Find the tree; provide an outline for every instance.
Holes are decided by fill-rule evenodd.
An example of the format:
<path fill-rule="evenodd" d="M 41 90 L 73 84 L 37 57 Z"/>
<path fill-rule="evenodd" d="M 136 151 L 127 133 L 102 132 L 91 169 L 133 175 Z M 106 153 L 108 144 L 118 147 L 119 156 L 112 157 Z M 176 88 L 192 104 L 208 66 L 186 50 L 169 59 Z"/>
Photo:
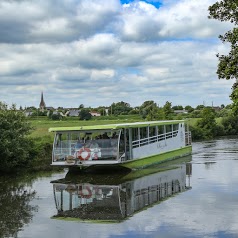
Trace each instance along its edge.
<path fill-rule="evenodd" d="M 79 107 L 79 109 L 83 109 L 84 108 L 84 104 L 80 104 Z"/>
<path fill-rule="evenodd" d="M 163 108 L 164 112 L 165 118 L 166 119 L 168 120 L 169 118 L 169 120 L 172 119 L 173 110 L 172 107 L 172 103 L 167 101 L 164 106 Z"/>
<path fill-rule="evenodd" d="M 233 84 L 232 88 L 233 90 L 230 96 L 231 100 L 233 101 L 232 106 L 231 108 L 234 114 L 237 115 L 238 115 L 238 84 L 237 82 Z"/>
<path fill-rule="evenodd" d="M 138 114 L 139 114 L 139 107 L 134 107 L 129 113 L 130 115 L 135 114 L 133 115 Z"/>
<path fill-rule="evenodd" d="M 209 107 L 205 107 L 202 111 L 201 116 L 202 116 L 202 120 L 201 118 L 197 123 L 197 126 L 202 129 L 203 134 L 203 138 L 208 139 L 212 138 L 220 133 L 219 132 L 217 129 L 217 124 L 215 118 L 215 113 L 214 109 L 213 109 Z"/>
<path fill-rule="evenodd" d="M 223 36 L 221 34 L 219 37 L 223 43 L 229 43 L 231 47 L 228 55 L 220 55 L 218 52 L 217 56 L 219 60 L 217 72 L 219 79 L 227 79 L 225 80 L 233 79 L 238 79 L 238 66 L 237 68 L 238 62 L 238 28 L 234 27 L 233 29 L 225 33 Z M 238 21 L 238 1 L 227 0 L 223 0 L 216 3 L 209 7 L 209 18 L 216 19 L 222 21 L 228 21 L 232 23 L 237 27 Z M 232 107 L 235 114 L 238 114 L 238 84 L 236 81 L 232 87 L 233 93 L 229 96 L 234 103 Z"/>
<path fill-rule="evenodd" d="M 201 115 L 201 111 L 199 110 L 195 110 L 191 112 L 190 115 L 191 118 L 201 118 L 202 116 Z"/>
<path fill-rule="evenodd" d="M 37 109 L 32 112 L 32 116 L 47 116 L 47 111 L 46 110 L 42 111 L 39 109 Z"/>
<path fill-rule="evenodd" d="M 238 133 L 238 116 L 233 114 L 229 114 L 229 115 L 223 118 L 222 119 L 221 123 L 224 128 L 224 134 L 227 135 L 237 135 Z"/>
<path fill-rule="evenodd" d="M 139 112 L 143 119 L 147 118 L 147 119 L 151 120 L 156 119 L 154 118 L 157 112 L 158 112 L 158 108 L 157 104 L 153 101 L 146 101 L 140 106 L 139 111 Z"/>
<path fill-rule="evenodd" d="M 187 112 L 190 113 L 195 110 L 194 109 L 194 107 L 193 109 L 190 105 L 186 105 L 188 106 L 185 106 L 185 110 L 189 111 Z"/>
<path fill-rule="evenodd" d="M 219 111 L 215 114 L 217 114 L 217 117 L 228 117 L 231 113 L 230 114 L 230 109 L 223 108 L 223 109 Z"/>
<path fill-rule="evenodd" d="M 116 115 L 120 115 L 125 114 L 123 115 L 128 115 L 132 108 L 131 108 L 130 104 L 125 102 L 121 101 L 122 102 L 114 103 L 110 106 L 111 112 L 112 114 Z"/>
<path fill-rule="evenodd" d="M 165 113 L 163 108 L 158 108 L 158 112 L 157 117 L 156 119 L 160 120 L 164 120 L 165 118 Z"/>
<path fill-rule="evenodd" d="M 196 108 L 196 110 L 201 110 L 206 106 L 202 105 L 198 105 Z"/>
<path fill-rule="evenodd" d="M 61 117 L 60 113 L 54 113 L 56 114 L 52 114 L 51 117 L 52 120 L 61 120 L 62 119 L 62 115 Z"/>
<path fill-rule="evenodd" d="M 37 108 L 33 106 L 29 107 L 25 107 L 25 110 L 37 110 Z"/>
<path fill-rule="evenodd" d="M 95 111 L 100 113 L 102 115 L 100 116 L 105 116 L 106 115 L 106 111 L 104 106 L 99 106 L 98 108 L 92 109 Z"/>
<path fill-rule="evenodd" d="M 89 109 L 86 109 L 84 108 L 80 110 L 79 115 L 79 120 L 90 120 L 92 116 L 89 111 Z"/>
<path fill-rule="evenodd" d="M 175 105 L 177 106 L 173 106 L 172 109 L 175 110 L 183 110 L 183 106 L 181 105 Z"/>
<path fill-rule="evenodd" d="M 54 110 L 49 110 L 47 114 L 48 118 L 51 119 L 52 119 L 53 111 Z"/>
<path fill-rule="evenodd" d="M 151 107 L 151 110 L 149 110 L 147 115 L 146 118 L 148 121 L 151 121 L 159 119 L 158 117 L 159 115 L 159 108 L 154 106 L 155 107 Z"/>
<path fill-rule="evenodd" d="M 12 105 L 8 110 L 8 105 L 0 102 L 0 162 L 0 171 L 9 171 L 19 167 L 24 166 L 28 163 L 31 158 L 32 149 L 33 147 L 33 143 L 31 139 L 26 135 L 29 135 L 32 128 L 28 122 L 23 112 L 17 111 L 15 105 Z"/>

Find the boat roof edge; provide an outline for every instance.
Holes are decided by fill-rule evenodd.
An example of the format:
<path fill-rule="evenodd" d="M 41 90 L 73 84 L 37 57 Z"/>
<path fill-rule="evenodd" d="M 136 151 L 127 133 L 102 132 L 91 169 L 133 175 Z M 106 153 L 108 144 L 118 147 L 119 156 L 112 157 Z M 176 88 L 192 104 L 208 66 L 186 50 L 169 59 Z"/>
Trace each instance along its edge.
<path fill-rule="evenodd" d="M 77 131 L 96 130 L 110 130 L 126 128 L 142 127 L 146 126 L 157 125 L 164 125 L 181 123 L 187 121 L 185 120 L 168 120 L 164 121 L 151 121 L 139 122 L 127 123 L 115 124 L 97 125 L 85 126 L 67 127 L 61 127 L 49 128 L 48 131 L 50 132 L 69 131 Z"/>

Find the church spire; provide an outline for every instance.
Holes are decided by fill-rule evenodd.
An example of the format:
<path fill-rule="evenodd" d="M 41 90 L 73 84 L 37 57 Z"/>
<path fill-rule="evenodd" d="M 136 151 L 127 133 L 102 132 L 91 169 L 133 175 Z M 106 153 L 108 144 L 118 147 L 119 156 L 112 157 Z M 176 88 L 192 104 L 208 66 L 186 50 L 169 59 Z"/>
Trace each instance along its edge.
<path fill-rule="evenodd" d="M 45 104 L 43 96 L 43 92 L 41 92 L 41 99 L 39 107 L 41 111 L 44 111 L 45 107 L 46 109 L 46 104 Z"/>

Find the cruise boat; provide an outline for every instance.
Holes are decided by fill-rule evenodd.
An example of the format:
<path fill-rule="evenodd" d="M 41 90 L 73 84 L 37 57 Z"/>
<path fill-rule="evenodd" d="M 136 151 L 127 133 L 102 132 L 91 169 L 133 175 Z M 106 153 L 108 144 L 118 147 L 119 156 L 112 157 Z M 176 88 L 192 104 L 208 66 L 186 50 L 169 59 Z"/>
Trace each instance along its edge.
<path fill-rule="evenodd" d="M 65 166 L 71 168 L 79 167 L 84 168 L 99 166 L 122 166 L 131 169 L 135 169 L 144 168 L 150 165 L 159 163 L 181 157 L 191 154 L 192 149 L 191 142 L 191 134 L 184 120 L 169 120 L 167 121 L 154 121 L 114 124 L 87 126 L 50 128 L 48 132 L 55 132 L 52 154 L 52 165 L 61 166 Z"/>
<path fill-rule="evenodd" d="M 161 202 L 166 199 L 180 193 L 191 189 L 190 178 L 192 174 L 192 164 L 183 162 L 179 164 L 165 168 L 160 167 L 155 173 L 155 168 L 151 169 L 139 170 L 133 171 L 120 178 L 114 175 L 107 176 L 107 180 L 103 174 L 99 175 L 84 175 L 71 177 L 69 181 L 67 178 L 52 181 L 54 197 L 57 212 L 58 213 L 51 218 L 57 219 L 74 220 L 78 220 L 94 222 L 121 222 L 131 216 Z M 187 161 L 192 158 L 186 157 Z"/>

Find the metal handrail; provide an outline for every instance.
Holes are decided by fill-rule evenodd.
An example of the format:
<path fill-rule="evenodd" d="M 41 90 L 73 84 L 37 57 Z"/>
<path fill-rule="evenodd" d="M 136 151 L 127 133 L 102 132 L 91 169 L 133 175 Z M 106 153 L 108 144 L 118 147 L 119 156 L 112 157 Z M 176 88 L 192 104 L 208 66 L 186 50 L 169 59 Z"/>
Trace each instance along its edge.
<path fill-rule="evenodd" d="M 170 138 L 176 137 L 178 133 L 178 130 L 176 130 L 176 131 L 164 133 L 165 134 L 160 134 L 158 135 L 145 138 L 138 140 L 132 141 L 132 148 L 134 148 L 139 147 L 144 145 L 153 143 L 163 140 Z"/>
<path fill-rule="evenodd" d="M 191 145 L 192 141 L 192 138 L 191 131 L 187 131 L 186 133 L 185 131 L 185 144 L 187 145 Z"/>

